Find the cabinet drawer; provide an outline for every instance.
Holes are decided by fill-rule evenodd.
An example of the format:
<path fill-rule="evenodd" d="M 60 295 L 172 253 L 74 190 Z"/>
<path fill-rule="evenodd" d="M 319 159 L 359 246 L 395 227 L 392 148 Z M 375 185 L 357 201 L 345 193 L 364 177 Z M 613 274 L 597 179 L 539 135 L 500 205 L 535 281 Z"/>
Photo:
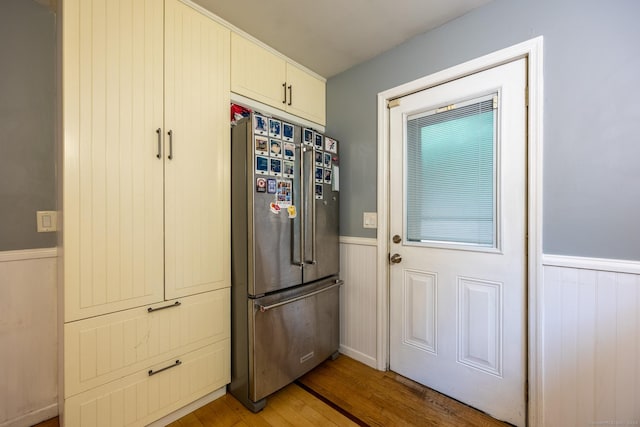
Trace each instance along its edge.
<path fill-rule="evenodd" d="M 146 425 L 226 385 L 230 380 L 230 340 L 226 339 L 215 344 L 210 345 L 175 359 L 167 359 L 160 363 L 149 366 L 129 376 L 66 399 L 65 403 L 64 422 L 66 427 L 91 427 L 101 425 L 113 427 L 126 426 L 141 426 Z M 149 376 L 149 369 L 156 371 L 170 366 L 170 368 Z M 175 365 L 177 360 L 181 361 L 179 365 Z"/>
<path fill-rule="evenodd" d="M 139 370 L 228 338 L 230 334 L 230 288 L 219 290 L 139 308 L 69 323 L 64 325 L 65 397 L 71 396 L 133 373 Z"/>

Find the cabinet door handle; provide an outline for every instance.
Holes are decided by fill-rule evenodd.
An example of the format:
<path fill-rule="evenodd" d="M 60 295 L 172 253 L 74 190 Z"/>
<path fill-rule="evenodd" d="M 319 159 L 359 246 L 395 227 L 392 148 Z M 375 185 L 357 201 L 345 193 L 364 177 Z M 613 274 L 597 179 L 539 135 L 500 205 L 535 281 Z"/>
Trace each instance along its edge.
<path fill-rule="evenodd" d="M 169 152 L 168 159 L 171 160 L 173 159 L 173 131 L 171 130 L 168 131 L 169 141 Z"/>
<path fill-rule="evenodd" d="M 162 140 L 161 142 L 162 136 L 162 132 L 161 128 L 159 128 L 156 130 L 157 136 L 157 153 L 156 157 L 159 159 L 161 159 L 162 153 L 161 154 L 162 146 Z"/>
<path fill-rule="evenodd" d="M 285 104 L 286 104 L 287 101 L 286 82 L 282 84 L 283 90 L 283 99 L 282 103 Z"/>
<path fill-rule="evenodd" d="M 287 105 L 291 106 L 292 104 L 292 85 L 290 85 L 288 86 L 289 94 L 289 101 Z"/>
<path fill-rule="evenodd" d="M 171 365 L 160 369 L 155 371 L 153 370 L 149 370 L 148 372 L 148 376 L 152 376 L 154 375 L 162 372 L 180 365 L 183 363 L 178 359 Z"/>
<path fill-rule="evenodd" d="M 176 307 L 181 305 L 180 301 L 176 301 L 175 303 L 169 305 L 156 308 L 149 307 L 147 310 L 149 313 L 166 309 Z"/>

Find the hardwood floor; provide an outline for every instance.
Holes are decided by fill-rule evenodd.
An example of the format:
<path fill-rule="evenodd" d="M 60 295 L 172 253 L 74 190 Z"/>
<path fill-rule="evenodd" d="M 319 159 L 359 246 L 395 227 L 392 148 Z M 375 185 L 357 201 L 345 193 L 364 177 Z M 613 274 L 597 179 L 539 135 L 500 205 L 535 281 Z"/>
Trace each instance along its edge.
<path fill-rule="evenodd" d="M 192 427 L 215 426 L 223 427 L 338 426 L 480 426 L 484 427 L 509 425 L 394 373 L 377 371 L 342 354 L 336 361 L 327 361 L 292 384 L 284 388 L 270 397 L 264 410 L 256 414 L 251 412 L 229 394 L 191 413 L 169 425 L 171 427 Z M 37 425 L 36 427 L 57 427 L 59 422 L 55 419 Z"/>

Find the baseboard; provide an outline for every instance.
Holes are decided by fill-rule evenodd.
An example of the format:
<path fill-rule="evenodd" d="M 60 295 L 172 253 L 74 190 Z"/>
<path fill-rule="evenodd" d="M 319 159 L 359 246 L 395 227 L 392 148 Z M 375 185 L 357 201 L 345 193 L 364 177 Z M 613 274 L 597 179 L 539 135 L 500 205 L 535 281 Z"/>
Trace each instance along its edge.
<path fill-rule="evenodd" d="M 57 402 L 53 404 L 45 407 L 21 416 L 8 421 L 0 423 L 0 427 L 28 427 L 50 419 L 58 416 L 58 407 Z"/>
<path fill-rule="evenodd" d="M 225 395 L 226 393 L 226 386 L 223 387 L 191 403 L 152 423 L 146 427 L 163 427 L 174 422 L 192 412 Z"/>
<path fill-rule="evenodd" d="M 620 273 L 640 274 L 640 261 L 635 261 L 608 259 L 580 257 L 548 254 L 542 254 L 542 265 L 547 266 L 553 266 L 591 270 L 606 271 Z"/>
<path fill-rule="evenodd" d="M 340 345 L 339 350 L 340 353 L 345 355 L 370 367 L 377 370 L 377 362 L 375 358 L 369 356 L 345 346 Z"/>

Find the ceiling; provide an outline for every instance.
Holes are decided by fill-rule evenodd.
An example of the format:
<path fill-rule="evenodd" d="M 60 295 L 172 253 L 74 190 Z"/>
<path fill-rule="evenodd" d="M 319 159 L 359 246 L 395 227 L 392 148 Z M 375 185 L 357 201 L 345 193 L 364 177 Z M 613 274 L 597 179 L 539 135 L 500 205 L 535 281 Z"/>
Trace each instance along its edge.
<path fill-rule="evenodd" d="M 329 78 L 400 44 L 418 34 L 428 31 L 462 15 L 473 9 L 489 2 L 491 0 L 268 0 L 223 1 L 219 0 L 193 0 L 198 4 L 304 66 L 324 77 Z"/>

